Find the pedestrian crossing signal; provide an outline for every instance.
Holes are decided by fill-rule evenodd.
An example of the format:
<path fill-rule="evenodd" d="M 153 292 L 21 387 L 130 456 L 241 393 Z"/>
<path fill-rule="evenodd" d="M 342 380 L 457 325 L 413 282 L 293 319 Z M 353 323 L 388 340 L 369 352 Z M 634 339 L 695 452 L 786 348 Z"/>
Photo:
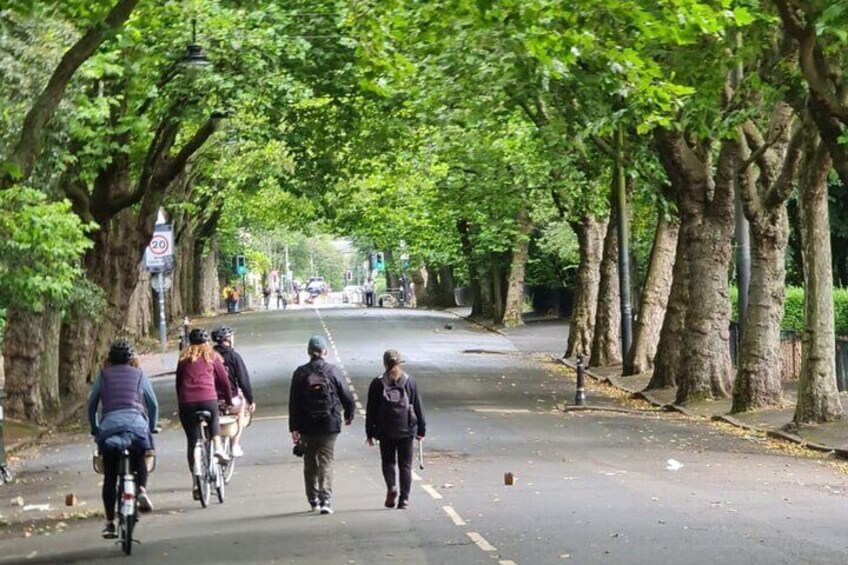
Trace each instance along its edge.
<path fill-rule="evenodd" d="M 375 269 L 378 271 L 383 271 L 385 267 L 384 259 L 384 255 L 383 252 L 379 252 L 376 254 Z"/>
<path fill-rule="evenodd" d="M 246 261 L 245 256 L 241 255 L 237 255 L 233 257 L 233 270 L 235 274 L 239 275 L 243 275 L 247 272 Z"/>

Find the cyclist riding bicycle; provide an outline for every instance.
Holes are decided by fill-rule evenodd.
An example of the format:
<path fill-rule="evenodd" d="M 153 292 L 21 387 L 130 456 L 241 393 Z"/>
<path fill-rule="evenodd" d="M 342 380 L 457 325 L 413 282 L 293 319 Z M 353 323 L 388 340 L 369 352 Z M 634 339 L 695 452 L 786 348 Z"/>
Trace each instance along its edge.
<path fill-rule="evenodd" d="M 220 425 L 218 415 L 218 399 L 220 391 L 227 406 L 231 406 L 233 401 L 226 368 L 220 355 L 211 348 L 207 331 L 202 328 L 194 328 L 189 335 L 189 346 L 181 352 L 176 372 L 176 386 L 179 416 L 187 439 L 187 460 L 194 484 L 193 465 L 193 452 L 196 442 L 202 438 L 198 436 L 199 430 L 196 413 L 200 411 L 208 411 L 211 415 L 209 424 L 214 446 L 214 454 L 219 461 L 226 462 L 229 458 L 222 446 L 220 435 Z M 192 495 L 199 500 L 200 492 L 195 488 Z"/>
<path fill-rule="evenodd" d="M 145 463 L 145 452 L 153 448 L 152 434 L 158 423 L 158 402 L 148 378 L 140 367 L 131 344 L 124 340 L 116 340 L 112 344 L 88 398 L 88 416 L 91 433 L 94 436 L 103 459 L 104 478 L 102 492 L 106 523 L 102 533 L 104 538 L 111 539 L 117 536 L 115 524 L 116 498 L 120 458 L 123 451 L 129 449 L 132 467 L 137 477 L 138 491 L 138 510 L 148 512 L 154 508 L 146 490 L 148 473 Z M 98 417 L 98 405 L 102 408 Z"/>
<path fill-rule="evenodd" d="M 247 369 L 242 357 L 234 348 L 234 331 L 228 326 L 222 326 L 212 331 L 212 338 L 215 343 L 214 350 L 221 356 L 228 371 L 229 382 L 232 399 L 232 406 L 227 412 L 232 415 L 237 415 L 243 425 L 246 420 L 246 412 L 254 413 L 256 407 Z M 233 456 L 237 458 L 243 456 L 243 449 L 239 443 L 245 426 L 240 424 L 238 433 L 233 439 Z M 218 400 L 222 400 L 220 392 Z"/>

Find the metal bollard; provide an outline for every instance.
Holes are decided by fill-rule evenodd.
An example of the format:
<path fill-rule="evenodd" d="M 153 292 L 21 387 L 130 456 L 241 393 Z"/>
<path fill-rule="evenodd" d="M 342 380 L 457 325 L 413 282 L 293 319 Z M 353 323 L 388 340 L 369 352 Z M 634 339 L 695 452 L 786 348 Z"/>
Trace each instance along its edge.
<path fill-rule="evenodd" d="M 4 412 L 5 390 L 4 386 L 0 385 L 0 484 L 11 481 L 13 477 L 7 466 L 4 440 L 3 433 Z"/>
<path fill-rule="evenodd" d="M 179 350 L 181 351 L 188 346 L 188 338 L 190 331 L 189 324 L 190 326 L 188 317 L 185 317 L 179 330 L 179 336 L 180 340 L 179 345 Z"/>
<path fill-rule="evenodd" d="M 578 354 L 576 360 L 576 370 L 577 376 L 575 400 L 575 406 L 584 406 L 586 398 L 585 393 L 585 378 L 583 366 L 583 358 L 582 354 Z"/>

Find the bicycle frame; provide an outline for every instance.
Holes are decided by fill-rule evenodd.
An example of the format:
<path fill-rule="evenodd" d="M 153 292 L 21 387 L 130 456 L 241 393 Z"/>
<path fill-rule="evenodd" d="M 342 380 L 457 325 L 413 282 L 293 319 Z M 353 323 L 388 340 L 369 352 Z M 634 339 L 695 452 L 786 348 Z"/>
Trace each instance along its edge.
<path fill-rule="evenodd" d="M 137 520 L 137 486 L 135 474 L 132 468 L 129 449 L 124 449 L 121 454 L 119 464 L 118 508 L 119 538 L 123 550 L 128 556 L 132 550 L 134 525 Z"/>

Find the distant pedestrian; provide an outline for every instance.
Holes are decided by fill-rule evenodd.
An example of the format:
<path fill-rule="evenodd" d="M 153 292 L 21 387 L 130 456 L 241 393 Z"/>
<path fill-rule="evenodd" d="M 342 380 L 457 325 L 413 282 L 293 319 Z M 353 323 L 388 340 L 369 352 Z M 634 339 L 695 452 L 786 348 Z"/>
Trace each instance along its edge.
<path fill-rule="evenodd" d="M 238 286 L 234 285 L 231 292 L 231 299 L 233 306 L 232 312 L 238 314 L 240 310 L 240 304 L 241 292 Z"/>
<path fill-rule="evenodd" d="M 375 293 L 373 280 L 369 277 L 365 282 L 364 286 L 365 302 L 367 307 L 371 307 L 374 306 L 374 295 Z"/>
<path fill-rule="evenodd" d="M 293 374 L 289 398 L 289 427 L 293 442 L 303 447 L 305 493 L 312 511 L 320 510 L 321 514 L 332 514 L 332 480 L 335 442 L 341 430 L 341 424 L 350 425 L 354 417 L 354 401 L 340 370 L 335 366 L 325 361 L 327 346 L 323 336 L 314 336 L 308 341 L 307 351 L 311 361 L 295 369 Z"/>
<path fill-rule="evenodd" d="M 266 284 L 263 288 L 262 292 L 263 296 L 263 300 L 265 309 L 268 310 L 270 306 L 270 299 L 272 291 L 270 284 Z"/>
<path fill-rule="evenodd" d="M 287 301 L 286 294 L 282 287 L 278 286 L 276 290 L 276 300 L 277 310 L 281 309 L 285 310 L 287 307 Z"/>
<path fill-rule="evenodd" d="M 227 284 L 222 290 L 222 295 L 225 301 L 226 308 L 228 313 L 232 313 L 234 309 L 233 304 L 232 295 L 233 289 L 231 285 Z"/>
<path fill-rule="evenodd" d="M 366 416 L 366 432 L 368 445 L 373 447 L 375 439 L 379 441 L 383 477 L 387 488 L 385 507 L 394 508 L 396 500 L 398 509 L 408 509 L 412 480 L 412 464 L 415 438 L 422 442 L 426 433 L 426 422 L 423 408 L 418 392 L 416 381 L 403 370 L 404 358 L 395 350 L 386 350 L 383 356 L 384 373 L 372 380 L 368 390 Z"/>

